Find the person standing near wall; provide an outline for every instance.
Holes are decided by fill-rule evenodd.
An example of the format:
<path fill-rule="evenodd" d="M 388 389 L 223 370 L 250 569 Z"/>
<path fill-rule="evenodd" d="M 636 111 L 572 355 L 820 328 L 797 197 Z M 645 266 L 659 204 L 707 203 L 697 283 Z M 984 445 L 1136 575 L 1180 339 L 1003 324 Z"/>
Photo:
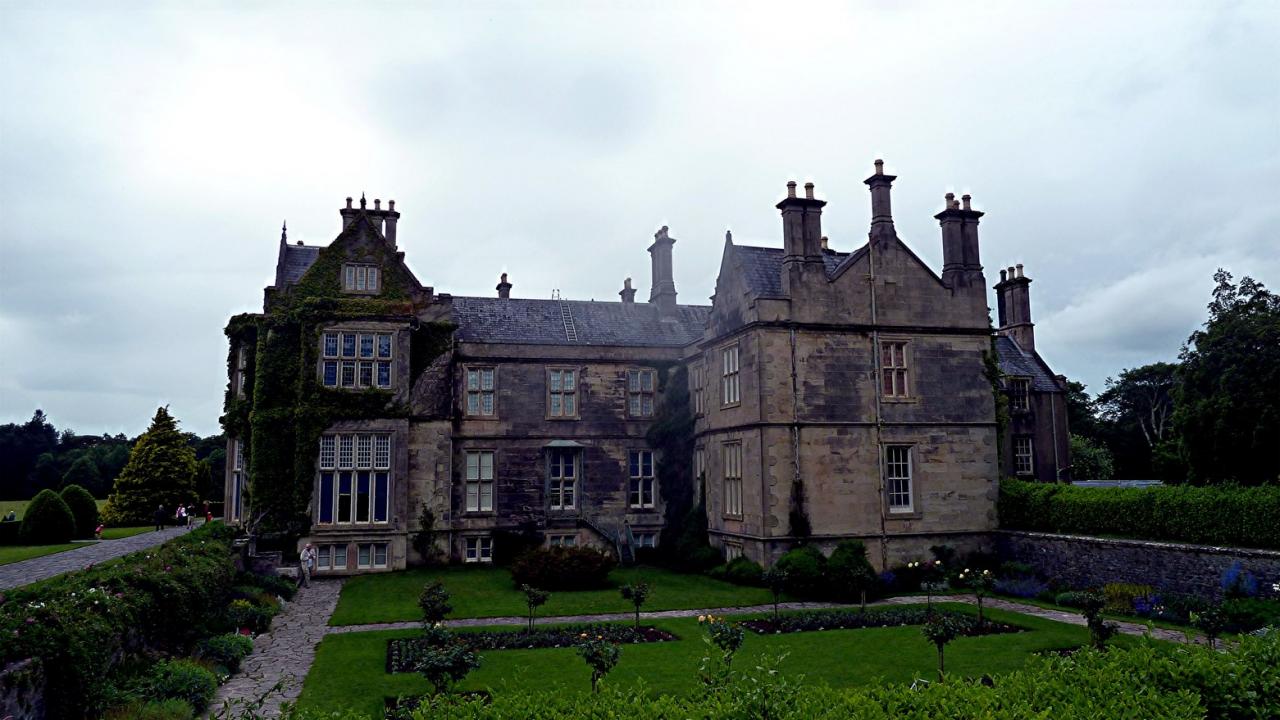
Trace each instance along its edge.
<path fill-rule="evenodd" d="M 300 555 L 300 585 L 303 587 L 309 587 L 310 576 L 316 567 L 317 553 L 314 547 L 311 543 L 307 543 Z"/>

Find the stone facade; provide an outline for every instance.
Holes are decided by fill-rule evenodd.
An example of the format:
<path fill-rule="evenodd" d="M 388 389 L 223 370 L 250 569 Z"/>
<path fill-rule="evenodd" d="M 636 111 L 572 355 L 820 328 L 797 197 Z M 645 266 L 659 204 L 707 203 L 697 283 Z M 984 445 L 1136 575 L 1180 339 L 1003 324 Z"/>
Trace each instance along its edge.
<path fill-rule="evenodd" d="M 696 446 L 689 483 L 705 493 L 711 543 L 730 556 L 743 555 L 767 564 L 803 539 L 828 549 L 843 538 L 863 539 L 880 568 L 927 555 L 930 544 L 980 547 L 996 526 L 995 503 L 1001 457 L 993 392 L 985 361 L 993 346 L 976 228 L 983 214 L 949 196 L 939 219 L 945 257 L 941 276 L 931 269 L 895 234 L 889 196 L 892 180 L 878 165 L 869 185 L 873 215 L 869 241 L 853 252 L 834 251 L 820 229 L 823 201 L 794 189 L 777 206 L 783 221 L 783 248 L 739 246 L 727 235 L 712 306 L 679 305 L 672 273 L 674 239 L 663 226 L 650 246 L 653 274 L 649 302 L 637 303 L 628 277 L 617 302 L 517 298 L 505 273 L 490 298 L 439 295 L 413 278 L 396 243 L 395 205 L 342 209 L 343 231 L 328 247 L 291 246 L 282 235 L 275 285 L 266 290 L 265 318 L 296 301 L 339 304 L 348 298 L 378 298 L 396 280 L 395 312 L 336 320 L 316 328 L 314 381 L 338 390 L 386 395 L 388 418 L 338 421 L 326 430 L 316 454 L 308 540 L 321 548 L 321 575 L 393 570 L 419 561 L 411 541 L 424 505 L 434 513 L 438 549 L 455 561 L 489 562 L 496 542 L 517 532 L 556 544 L 593 545 L 624 556 L 658 541 L 666 503 L 656 467 L 665 459 L 645 439 L 676 378 L 688 377 Z M 233 522 L 250 517 L 249 465 L 237 470 L 234 437 L 229 439 L 227 514 Z M 446 348 L 428 357 L 415 343 L 419 327 L 432 323 L 453 327 Z M 1030 362 L 1015 341 L 1005 337 L 999 360 L 1019 363 Z M 259 373 L 232 365 L 231 383 L 256 382 Z M 1018 417 L 1038 433 L 1053 410 Z"/>

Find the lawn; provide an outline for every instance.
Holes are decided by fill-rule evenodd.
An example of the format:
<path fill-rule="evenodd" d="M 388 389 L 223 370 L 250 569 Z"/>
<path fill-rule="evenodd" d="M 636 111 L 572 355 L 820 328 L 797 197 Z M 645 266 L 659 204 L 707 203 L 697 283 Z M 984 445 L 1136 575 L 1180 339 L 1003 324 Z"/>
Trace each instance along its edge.
<path fill-rule="evenodd" d="M 358 576 L 348 580 L 343 588 L 337 608 L 330 620 L 330 626 L 418 620 L 422 617 L 416 601 L 424 585 L 431 580 L 441 580 L 451 594 L 454 611 L 449 618 L 523 616 L 526 612 L 524 597 L 515 587 L 507 570 L 493 567 L 450 567 Z M 554 593 L 538 613 L 544 617 L 565 615 L 628 612 L 634 607 L 620 596 L 617 586 L 642 580 L 650 583 L 653 591 L 643 609 L 649 611 L 762 605 L 772 602 L 772 594 L 766 589 L 740 586 L 694 574 L 682 574 L 655 567 L 618 568 L 609 576 L 615 587 L 604 590 Z"/>
<path fill-rule="evenodd" d="M 21 520 L 26 507 L 30 502 L 30 500 L 0 500 L 0 517 L 6 516 L 11 510 L 16 512 L 16 519 Z M 107 501 L 105 500 L 96 500 L 99 510 L 102 510 Z"/>
<path fill-rule="evenodd" d="M 734 665 L 753 668 L 763 658 L 785 656 L 780 667 L 784 673 L 802 677 L 808 682 L 843 687 L 876 681 L 909 682 L 916 677 L 932 678 L 936 670 L 936 652 L 916 627 L 823 631 L 764 636 L 749 632 Z M 427 682 L 416 674 L 384 672 L 388 639 L 413 636 L 417 631 L 383 631 L 329 635 L 321 643 L 301 696 L 300 707 L 329 711 L 350 708 L 381 718 L 384 697 L 427 692 Z M 1084 628 L 1007 612 L 987 610 L 990 618 L 1027 628 L 1027 632 L 958 639 L 946 651 L 948 673 L 967 676 L 1008 672 L 1021 667 L 1031 654 L 1041 651 L 1079 646 L 1089 640 Z M 680 641 L 622 646 L 620 663 L 606 681 L 612 684 L 643 684 L 654 693 L 686 693 L 696 688 L 698 667 L 708 652 L 695 618 L 654 621 L 656 626 L 677 634 Z M 573 648 L 491 651 L 482 653 L 482 666 L 458 686 L 462 690 L 487 689 L 494 693 L 554 689 L 576 692 L 589 692 L 589 670 Z M 947 603 L 938 606 L 963 612 L 976 612 L 971 605 Z M 1133 638 L 1121 637 L 1119 643 L 1133 642 Z"/>
<path fill-rule="evenodd" d="M 29 546 L 8 546 L 0 545 L 0 565 L 8 564 L 65 551 L 84 546 L 84 543 L 68 543 L 64 544 Z"/>

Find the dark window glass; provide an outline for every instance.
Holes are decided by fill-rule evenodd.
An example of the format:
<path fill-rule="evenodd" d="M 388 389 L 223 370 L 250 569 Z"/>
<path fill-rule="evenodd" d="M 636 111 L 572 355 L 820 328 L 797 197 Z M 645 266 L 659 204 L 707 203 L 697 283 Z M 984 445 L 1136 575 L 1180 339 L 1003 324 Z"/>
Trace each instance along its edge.
<path fill-rule="evenodd" d="M 319 523 L 332 523 L 333 519 L 333 473 L 322 473 L 319 492 Z"/>

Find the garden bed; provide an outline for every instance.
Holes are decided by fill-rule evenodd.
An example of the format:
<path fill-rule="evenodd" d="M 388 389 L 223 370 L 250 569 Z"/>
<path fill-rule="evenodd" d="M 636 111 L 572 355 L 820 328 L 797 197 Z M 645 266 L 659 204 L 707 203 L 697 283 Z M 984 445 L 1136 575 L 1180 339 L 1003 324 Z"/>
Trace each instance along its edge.
<path fill-rule="evenodd" d="M 966 637 L 1021 632 L 1023 628 L 1010 624 L 988 621 L 980 623 L 976 616 L 956 611 L 909 607 L 865 610 L 833 610 L 811 611 L 783 615 L 776 620 L 771 617 L 743 621 L 741 625 L 758 634 L 777 634 L 842 629 L 878 628 L 923 625 L 931 614 L 941 614 L 950 618 L 962 628 L 961 635 Z"/>
<path fill-rule="evenodd" d="M 675 641 L 679 639 L 674 633 L 651 626 L 642 626 L 638 629 L 629 625 L 589 625 L 585 624 L 517 630 L 501 630 L 458 633 L 456 637 L 473 650 L 502 650 L 559 648 L 575 646 L 583 635 L 597 636 L 618 644 L 631 644 Z M 424 641 L 420 638 L 399 638 L 388 640 L 386 667 L 388 673 L 414 672 L 416 651 Z"/>

